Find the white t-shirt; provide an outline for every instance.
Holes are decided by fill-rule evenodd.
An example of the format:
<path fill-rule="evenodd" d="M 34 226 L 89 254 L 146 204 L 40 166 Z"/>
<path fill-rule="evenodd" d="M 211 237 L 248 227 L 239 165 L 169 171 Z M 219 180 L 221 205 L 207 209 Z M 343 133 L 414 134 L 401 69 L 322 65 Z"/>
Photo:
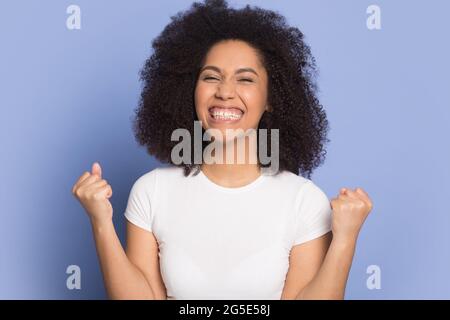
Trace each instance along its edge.
<path fill-rule="evenodd" d="M 124 216 L 132 223 L 153 233 L 158 242 L 161 275 L 167 290 L 167 299 L 280 299 L 289 265 L 289 255 L 292 247 L 323 235 L 331 230 L 331 206 L 326 194 L 310 180 L 287 171 L 283 171 L 277 175 L 262 175 L 248 185 L 235 188 L 223 187 L 210 180 L 202 171 L 197 175 L 183 176 L 183 168 L 173 166 L 153 169 L 136 180 L 131 189 Z"/>

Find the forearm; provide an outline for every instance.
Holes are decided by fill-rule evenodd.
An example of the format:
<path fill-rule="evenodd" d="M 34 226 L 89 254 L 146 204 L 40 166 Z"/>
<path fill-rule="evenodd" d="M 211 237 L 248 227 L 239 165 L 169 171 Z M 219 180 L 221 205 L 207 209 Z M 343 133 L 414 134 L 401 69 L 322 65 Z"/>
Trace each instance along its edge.
<path fill-rule="evenodd" d="M 127 257 L 114 228 L 113 221 L 101 224 L 92 222 L 92 228 L 98 256 L 106 290 L 110 299 L 154 299 L 154 295 L 150 286 L 143 274 Z"/>
<path fill-rule="evenodd" d="M 356 245 L 356 236 L 355 238 L 342 240 L 333 239 L 331 243 L 322 265 L 316 275 L 302 290 L 295 299 L 344 299 L 346 285 L 354 254 Z"/>

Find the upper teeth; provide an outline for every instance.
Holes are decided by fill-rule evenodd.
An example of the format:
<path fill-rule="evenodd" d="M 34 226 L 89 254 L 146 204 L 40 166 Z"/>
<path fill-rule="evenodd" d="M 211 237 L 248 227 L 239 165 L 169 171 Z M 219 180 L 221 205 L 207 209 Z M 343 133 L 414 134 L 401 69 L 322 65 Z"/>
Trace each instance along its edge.
<path fill-rule="evenodd" d="M 239 114 L 235 112 L 223 111 L 218 111 L 215 110 L 211 111 L 211 113 L 214 118 L 227 119 L 239 119 L 242 117 L 242 113 Z"/>

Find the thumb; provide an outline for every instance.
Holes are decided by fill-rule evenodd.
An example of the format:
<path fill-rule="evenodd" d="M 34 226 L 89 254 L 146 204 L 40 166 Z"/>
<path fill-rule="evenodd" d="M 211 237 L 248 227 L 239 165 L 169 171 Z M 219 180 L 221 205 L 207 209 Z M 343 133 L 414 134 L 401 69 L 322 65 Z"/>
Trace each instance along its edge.
<path fill-rule="evenodd" d="M 95 162 L 92 166 L 92 174 L 96 174 L 97 175 L 101 178 L 102 174 L 102 171 L 99 163 L 97 162 Z"/>

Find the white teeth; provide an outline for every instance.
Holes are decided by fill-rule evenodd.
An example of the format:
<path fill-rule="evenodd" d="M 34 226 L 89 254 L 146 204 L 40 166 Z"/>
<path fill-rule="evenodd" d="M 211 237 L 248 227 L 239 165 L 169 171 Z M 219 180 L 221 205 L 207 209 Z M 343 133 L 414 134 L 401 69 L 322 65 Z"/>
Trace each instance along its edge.
<path fill-rule="evenodd" d="M 211 112 L 211 116 L 212 114 L 213 118 L 223 120 L 236 120 L 241 118 L 243 114 L 239 114 L 227 112 L 214 111 L 216 112 Z"/>

